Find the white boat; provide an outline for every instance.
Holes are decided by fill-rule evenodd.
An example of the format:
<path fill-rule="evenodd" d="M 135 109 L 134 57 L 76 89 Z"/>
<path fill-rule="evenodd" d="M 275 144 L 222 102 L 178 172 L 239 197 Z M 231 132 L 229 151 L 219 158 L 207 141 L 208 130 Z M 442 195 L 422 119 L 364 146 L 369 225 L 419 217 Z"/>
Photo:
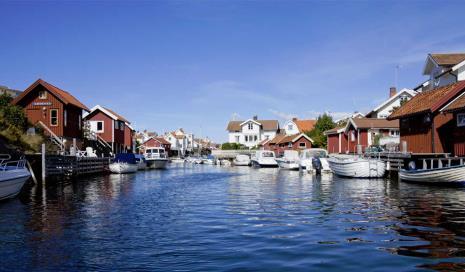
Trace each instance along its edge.
<path fill-rule="evenodd" d="M 223 166 L 231 166 L 231 162 L 228 160 L 224 159 L 220 161 L 220 165 Z"/>
<path fill-rule="evenodd" d="M 145 149 L 144 156 L 147 163 L 147 167 L 153 169 L 162 169 L 166 168 L 169 161 L 167 157 L 167 155 L 164 148 L 162 147 L 149 147 Z"/>
<path fill-rule="evenodd" d="M 109 168 L 112 173 L 120 174 L 129 173 L 134 173 L 138 171 L 138 165 L 136 161 L 135 155 L 131 153 L 120 153 L 115 156 L 115 157 L 112 163 L 110 163 Z"/>
<path fill-rule="evenodd" d="M 276 161 L 281 169 L 290 170 L 299 170 L 299 165 L 300 161 L 298 151 L 292 150 L 285 150 L 284 153 L 283 157 L 279 158 L 276 158 Z"/>
<path fill-rule="evenodd" d="M 260 151 L 256 151 L 255 155 L 252 157 L 251 162 L 252 166 L 257 167 L 278 167 L 278 162 L 277 164 L 274 152 L 270 151 L 262 150 L 258 150 Z"/>
<path fill-rule="evenodd" d="M 2 200 L 15 197 L 21 190 L 25 182 L 29 179 L 31 175 L 26 166 L 26 160 L 10 161 L 6 161 L 12 158 L 8 155 L 4 155 L 0 162 L 0 200 Z"/>
<path fill-rule="evenodd" d="M 431 183 L 451 183 L 465 183 L 465 165 L 458 165 L 456 166 L 444 167 L 440 168 L 426 169 L 417 169 L 411 170 L 399 169 L 399 178 L 404 181 L 416 182 Z"/>
<path fill-rule="evenodd" d="M 216 163 L 215 159 L 213 158 L 215 157 L 209 156 L 206 157 L 202 159 L 203 164 L 210 165 L 215 165 Z"/>
<path fill-rule="evenodd" d="M 314 172 L 319 170 L 315 169 L 314 164 L 318 164 L 319 161 L 319 168 L 320 167 L 321 167 L 320 171 L 324 173 L 328 173 L 332 172 L 327 159 L 328 155 L 327 151 L 325 149 L 317 148 L 314 148 L 310 149 L 306 149 L 301 152 L 300 159 L 300 168 L 305 169 L 309 172 Z"/>
<path fill-rule="evenodd" d="M 361 178 L 379 178 L 384 176 L 386 169 L 386 163 L 378 159 L 364 158 L 356 156 L 351 156 L 339 155 L 337 156 L 333 156 L 328 159 L 329 166 L 334 173 L 340 176 L 348 177 Z"/>
<path fill-rule="evenodd" d="M 248 155 L 238 154 L 233 161 L 234 165 L 237 166 L 249 166 L 251 162 L 250 157 Z"/>
<path fill-rule="evenodd" d="M 140 154 L 135 155 L 136 157 L 136 161 L 138 166 L 138 170 L 145 170 L 147 168 L 147 164 L 144 156 Z"/>

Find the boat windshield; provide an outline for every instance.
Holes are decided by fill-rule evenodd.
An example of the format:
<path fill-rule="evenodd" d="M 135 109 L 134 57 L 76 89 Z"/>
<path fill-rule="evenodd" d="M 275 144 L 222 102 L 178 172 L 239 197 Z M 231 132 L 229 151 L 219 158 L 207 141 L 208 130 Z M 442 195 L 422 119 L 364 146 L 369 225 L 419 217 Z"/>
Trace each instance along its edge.
<path fill-rule="evenodd" d="M 274 154 L 271 152 L 263 152 L 262 155 L 264 157 L 274 157 Z"/>

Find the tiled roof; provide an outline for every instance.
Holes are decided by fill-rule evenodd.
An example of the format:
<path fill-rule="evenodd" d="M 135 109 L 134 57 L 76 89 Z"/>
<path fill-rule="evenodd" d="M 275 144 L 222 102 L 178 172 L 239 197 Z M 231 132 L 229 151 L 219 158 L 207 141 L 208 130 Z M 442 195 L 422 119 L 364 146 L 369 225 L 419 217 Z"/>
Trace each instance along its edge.
<path fill-rule="evenodd" d="M 16 104 L 20 101 L 29 93 L 33 90 L 39 85 L 41 85 L 50 92 L 54 95 L 61 101 L 65 104 L 70 104 L 87 111 L 91 111 L 88 108 L 73 96 L 69 93 L 45 81 L 41 79 L 39 79 L 35 82 L 24 91 L 15 98 L 12 103 Z"/>
<path fill-rule="evenodd" d="M 399 121 L 397 120 L 390 120 L 375 118 L 354 118 L 350 120 L 355 124 L 355 126 L 358 128 L 399 128 Z"/>
<path fill-rule="evenodd" d="M 170 145 L 171 143 L 166 140 L 162 137 L 157 137 L 153 138 L 155 139 L 161 143 L 161 144 Z"/>
<path fill-rule="evenodd" d="M 274 138 L 270 140 L 269 144 L 278 144 L 281 140 L 285 138 L 287 136 L 284 134 L 277 134 Z"/>
<path fill-rule="evenodd" d="M 104 109 L 108 111 L 112 114 L 116 116 L 118 119 L 119 120 L 130 124 L 130 122 L 126 119 L 112 110 L 108 108 L 104 107 Z"/>
<path fill-rule="evenodd" d="M 458 97 L 451 103 L 446 107 L 442 110 L 444 111 L 449 112 L 460 110 L 461 110 L 465 109 L 465 93 L 464 93 Z"/>
<path fill-rule="evenodd" d="M 345 126 L 338 126 L 340 127 L 336 127 L 332 129 L 330 129 L 325 131 L 324 134 L 328 135 L 329 134 L 333 134 L 338 133 L 338 131 L 345 128 Z"/>
<path fill-rule="evenodd" d="M 419 94 L 418 94 L 395 111 L 387 118 L 391 120 L 422 113 L 430 112 L 434 112 L 444 105 L 461 92 L 465 89 L 465 81 L 460 81 L 455 83 L 445 86 L 434 89 L 430 91 L 425 91 Z"/>
<path fill-rule="evenodd" d="M 430 55 L 437 64 L 443 66 L 452 66 L 457 64 L 465 60 L 465 53 L 452 53 L 450 54 L 430 54 Z"/>
<path fill-rule="evenodd" d="M 311 131 L 314 127 L 316 123 L 316 120 L 312 120 L 310 119 L 308 120 L 293 120 L 293 121 L 297 126 L 300 132 L 306 132 Z"/>
<path fill-rule="evenodd" d="M 277 130 L 279 126 L 279 124 L 277 120 L 252 120 L 254 121 L 261 124 L 263 130 Z M 226 130 L 231 131 L 240 131 L 241 129 L 240 124 L 241 124 L 246 121 L 230 121 L 228 124 L 228 125 Z"/>

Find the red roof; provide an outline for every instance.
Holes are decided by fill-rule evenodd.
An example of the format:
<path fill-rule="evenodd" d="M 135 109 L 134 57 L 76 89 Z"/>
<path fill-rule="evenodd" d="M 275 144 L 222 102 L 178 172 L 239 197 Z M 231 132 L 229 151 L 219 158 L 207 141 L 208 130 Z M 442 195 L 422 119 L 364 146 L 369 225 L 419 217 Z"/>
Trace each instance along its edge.
<path fill-rule="evenodd" d="M 392 113 L 388 118 L 390 120 L 397 119 L 422 113 L 435 112 L 459 94 L 465 90 L 465 81 L 458 81 L 458 82 L 448 85 L 434 89 L 430 91 L 425 91 L 415 96 L 401 107 Z"/>
<path fill-rule="evenodd" d="M 314 127 L 317 121 L 315 120 L 310 119 L 306 120 L 293 120 L 293 121 L 297 126 L 300 132 L 306 132 L 311 131 Z"/>
<path fill-rule="evenodd" d="M 17 104 L 28 94 L 32 91 L 39 85 L 41 85 L 60 100 L 62 102 L 65 104 L 70 104 L 84 110 L 89 111 L 90 111 L 86 106 L 68 92 L 61 89 L 41 79 L 39 79 L 36 81 L 23 92 L 15 98 L 12 102 L 13 104 Z"/>
<path fill-rule="evenodd" d="M 125 122 L 130 124 L 130 122 L 122 116 L 118 114 L 112 110 L 108 108 L 104 107 L 103 108 L 108 111 L 112 114 L 116 116 L 118 120 Z"/>

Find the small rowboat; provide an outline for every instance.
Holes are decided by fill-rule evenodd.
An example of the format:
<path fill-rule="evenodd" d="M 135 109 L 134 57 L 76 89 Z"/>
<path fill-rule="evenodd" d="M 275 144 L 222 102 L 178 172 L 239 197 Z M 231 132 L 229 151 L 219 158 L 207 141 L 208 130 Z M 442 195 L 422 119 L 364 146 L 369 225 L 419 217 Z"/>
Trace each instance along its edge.
<path fill-rule="evenodd" d="M 386 169 L 386 164 L 382 161 L 378 159 L 365 158 L 354 156 L 333 156 L 328 159 L 329 166 L 334 173 L 339 176 L 357 178 L 380 178 L 384 176 Z"/>
<path fill-rule="evenodd" d="M 429 169 L 407 170 L 401 169 L 399 172 L 399 178 L 404 181 L 416 182 L 431 183 L 465 183 L 465 165 L 458 165 L 454 166 L 439 168 Z"/>

